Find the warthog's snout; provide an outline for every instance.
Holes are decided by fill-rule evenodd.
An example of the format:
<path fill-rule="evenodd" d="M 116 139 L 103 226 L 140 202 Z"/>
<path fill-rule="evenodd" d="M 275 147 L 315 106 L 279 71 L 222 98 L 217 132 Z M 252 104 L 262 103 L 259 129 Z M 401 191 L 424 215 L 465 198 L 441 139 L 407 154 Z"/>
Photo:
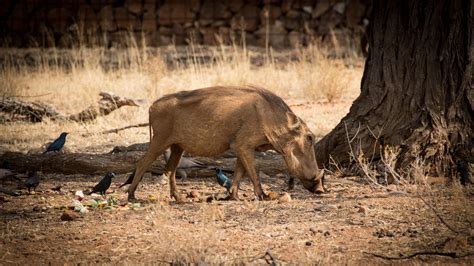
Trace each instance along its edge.
<path fill-rule="evenodd" d="M 313 193 L 320 194 L 324 193 L 323 178 L 324 180 L 323 171 L 320 172 L 322 173 L 315 175 L 315 178 L 311 180 L 304 180 L 302 179 L 301 181 L 304 187 L 308 190 Z"/>

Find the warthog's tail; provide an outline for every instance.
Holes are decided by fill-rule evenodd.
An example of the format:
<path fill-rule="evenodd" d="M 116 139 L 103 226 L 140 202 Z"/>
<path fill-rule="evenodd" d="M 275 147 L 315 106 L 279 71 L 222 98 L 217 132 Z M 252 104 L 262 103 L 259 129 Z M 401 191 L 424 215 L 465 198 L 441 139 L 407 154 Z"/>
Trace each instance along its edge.
<path fill-rule="evenodd" d="M 150 145 L 152 140 L 153 135 L 152 137 L 153 131 L 152 133 L 151 123 L 148 124 L 149 128 L 149 132 L 150 140 Z"/>

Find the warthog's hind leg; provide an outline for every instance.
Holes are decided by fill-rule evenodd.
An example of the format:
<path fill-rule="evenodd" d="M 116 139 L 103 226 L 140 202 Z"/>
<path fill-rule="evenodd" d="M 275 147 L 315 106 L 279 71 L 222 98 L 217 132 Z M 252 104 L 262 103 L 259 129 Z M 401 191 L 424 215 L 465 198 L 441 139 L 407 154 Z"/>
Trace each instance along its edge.
<path fill-rule="evenodd" d="M 170 196 L 175 198 L 175 199 L 178 203 L 182 202 L 182 200 L 177 191 L 176 182 L 176 170 L 180 160 L 184 151 L 182 148 L 177 145 L 173 144 L 171 147 L 171 154 L 166 166 L 165 174 L 169 177 L 170 192 Z"/>
<path fill-rule="evenodd" d="M 135 201 L 135 191 L 145 172 L 150 168 L 152 164 L 160 154 L 162 154 L 166 150 L 167 146 L 162 142 L 155 138 L 153 138 L 151 142 L 148 150 L 144 156 L 138 161 L 136 165 L 136 169 L 134 177 L 132 183 L 128 189 L 128 201 Z"/>
<path fill-rule="evenodd" d="M 229 192 L 230 192 L 230 198 L 234 200 L 238 200 L 238 194 L 239 184 L 241 179 L 245 172 L 245 168 L 239 158 L 238 160 L 237 158 L 234 173 L 234 179 L 232 185 Z"/>

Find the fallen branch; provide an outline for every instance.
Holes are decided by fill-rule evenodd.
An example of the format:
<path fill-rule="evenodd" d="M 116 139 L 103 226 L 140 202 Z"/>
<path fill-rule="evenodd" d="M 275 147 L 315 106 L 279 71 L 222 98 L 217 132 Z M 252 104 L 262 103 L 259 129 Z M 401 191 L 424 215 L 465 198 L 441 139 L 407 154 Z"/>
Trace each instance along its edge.
<path fill-rule="evenodd" d="M 363 252 L 366 254 L 374 256 L 380 258 L 388 260 L 401 260 L 413 258 L 417 256 L 424 256 L 422 255 L 429 256 L 444 256 L 454 258 L 460 258 L 472 256 L 474 255 L 474 253 L 467 253 L 462 255 L 458 255 L 454 252 L 447 252 L 427 251 L 420 251 L 422 252 L 417 252 L 410 255 L 397 257 L 392 257 L 379 254 L 377 254 L 369 252 Z"/>
<path fill-rule="evenodd" d="M 103 131 L 98 134 L 104 134 L 117 133 L 120 131 L 126 130 L 126 129 L 142 127 L 146 127 L 150 124 L 148 123 L 138 123 L 140 124 L 131 125 L 119 128 L 112 129 Z M 81 136 L 86 137 L 93 135 L 95 133 L 87 133 L 89 134 L 84 134 Z"/>
<path fill-rule="evenodd" d="M 31 102 L 26 102 L 10 97 L 5 97 L 0 100 L 0 112 L 9 115 L 9 118 L 3 117 L 2 121 L 21 121 L 40 122 L 47 118 L 54 120 L 70 120 L 78 122 L 85 122 L 94 120 L 99 116 L 104 116 L 109 114 L 113 111 L 123 106 L 139 106 L 141 101 L 118 96 L 105 92 L 98 94 L 102 97 L 97 104 L 90 106 L 77 114 L 71 115 L 67 115 L 59 113 L 51 106 L 43 103 Z"/>
<path fill-rule="evenodd" d="M 0 193 L 2 193 L 12 196 L 19 196 L 19 194 L 13 191 L 11 191 L 5 188 L 1 187 L 0 188 Z"/>
<path fill-rule="evenodd" d="M 112 171 L 118 174 L 130 173 L 135 167 L 136 162 L 146 153 L 142 151 L 128 151 L 126 152 L 120 152 L 104 154 L 64 153 L 30 154 L 25 154 L 17 152 L 6 152 L 0 155 L 0 164 L 6 161 L 10 164 L 11 168 L 18 172 L 35 171 L 41 171 L 45 173 L 74 174 L 83 174 L 87 175 L 100 174 L 110 171 Z M 215 176 L 215 166 L 229 172 L 233 171 L 235 164 L 235 157 L 225 158 L 221 157 L 217 158 L 199 157 L 195 157 L 202 163 L 209 166 L 209 168 L 197 169 L 193 169 L 189 171 L 188 176 Z M 272 176 L 277 174 L 286 172 L 287 168 L 281 156 L 276 156 L 272 154 L 266 155 L 256 155 L 256 162 L 260 169 L 268 175 Z M 150 170 L 152 173 L 163 173 L 165 164 L 163 156 L 159 156 L 154 162 Z"/>

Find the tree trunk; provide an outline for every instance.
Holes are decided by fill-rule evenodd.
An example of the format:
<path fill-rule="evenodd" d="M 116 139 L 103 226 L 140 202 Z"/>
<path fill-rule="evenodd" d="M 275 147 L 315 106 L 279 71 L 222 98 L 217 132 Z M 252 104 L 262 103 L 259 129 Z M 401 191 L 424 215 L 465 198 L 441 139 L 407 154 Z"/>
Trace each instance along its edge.
<path fill-rule="evenodd" d="M 334 129 L 315 145 L 318 163 L 328 166 L 330 159 L 342 164 L 350 164 L 362 156 L 376 161 L 380 159 L 388 160 L 387 150 L 392 152 L 395 168 L 401 173 L 407 173 L 417 162 L 424 165 L 425 173 L 441 175 L 447 174 L 456 160 L 473 162 L 474 100 L 472 61 L 474 57 L 472 34 L 474 26 L 472 1 L 452 0 L 440 1 L 374 1 L 369 38 L 369 54 L 367 59 L 361 84 L 361 94 L 354 102 L 349 112 Z"/>

